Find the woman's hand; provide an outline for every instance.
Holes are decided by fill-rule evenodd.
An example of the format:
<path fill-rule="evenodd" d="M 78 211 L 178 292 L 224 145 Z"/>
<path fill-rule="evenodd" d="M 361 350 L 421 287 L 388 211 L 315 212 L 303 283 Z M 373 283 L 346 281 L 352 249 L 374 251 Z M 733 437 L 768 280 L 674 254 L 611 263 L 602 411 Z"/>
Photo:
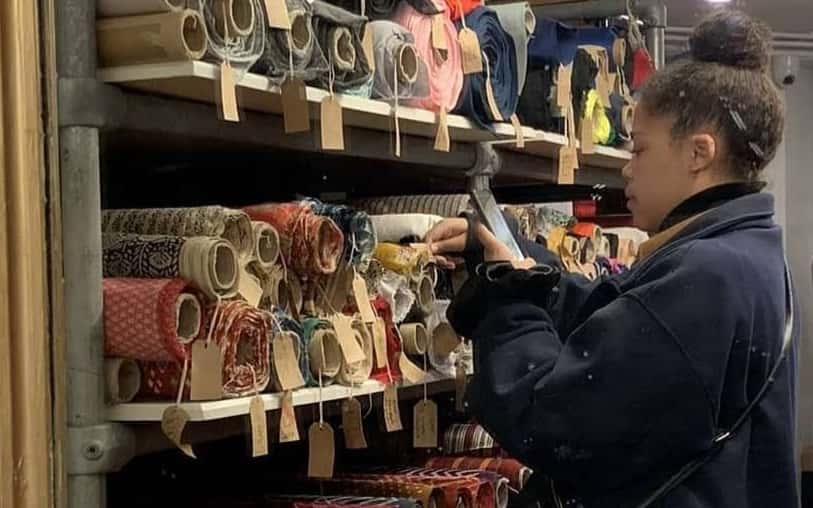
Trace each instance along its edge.
<path fill-rule="evenodd" d="M 454 267 L 457 259 L 447 255 L 461 253 L 465 250 L 468 231 L 468 221 L 464 218 L 445 219 L 434 226 L 426 236 L 426 241 L 434 255 L 438 257 L 438 262 L 447 268 Z M 485 261 L 504 261 L 515 262 L 519 261 L 508 248 L 501 242 L 482 224 L 478 222 L 475 234 L 483 248 Z"/>

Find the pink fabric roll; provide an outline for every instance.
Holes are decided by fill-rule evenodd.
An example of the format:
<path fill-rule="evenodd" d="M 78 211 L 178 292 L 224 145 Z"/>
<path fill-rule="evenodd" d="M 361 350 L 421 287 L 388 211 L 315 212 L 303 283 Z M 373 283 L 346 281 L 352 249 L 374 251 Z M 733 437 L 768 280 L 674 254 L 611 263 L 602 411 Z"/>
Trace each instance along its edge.
<path fill-rule="evenodd" d="M 447 12 L 441 13 L 448 50 L 442 52 L 435 50 L 432 45 L 432 17 L 421 13 L 416 10 L 407 2 L 402 2 L 393 15 L 393 20 L 407 29 L 414 35 L 416 50 L 427 66 L 429 79 L 429 94 L 426 98 L 414 99 L 407 101 L 409 105 L 435 111 L 442 109 L 450 111 L 456 107 L 463 85 L 463 77 L 460 48 L 457 42 L 457 31 Z"/>

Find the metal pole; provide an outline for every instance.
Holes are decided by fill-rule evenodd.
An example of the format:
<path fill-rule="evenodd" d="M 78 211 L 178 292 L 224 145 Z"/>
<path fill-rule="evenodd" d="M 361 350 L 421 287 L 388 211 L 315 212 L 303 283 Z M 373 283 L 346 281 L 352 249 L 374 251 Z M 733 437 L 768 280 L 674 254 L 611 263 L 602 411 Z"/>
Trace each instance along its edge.
<path fill-rule="evenodd" d="M 667 22 L 667 7 L 661 3 L 656 4 L 647 6 L 641 10 L 641 16 L 646 24 L 646 43 L 649 51 L 655 63 L 656 69 L 661 69 L 665 66 L 666 56 L 665 42 Z"/>
<path fill-rule="evenodd" d="M 99 155 L 99 135 L 97 127 L 61 125 L 59 131 L 63 238 L 67 377 L 68 454 L 73 455 L 86 448 L 82 438 L 83 429 L 104 424 L 103 375 L 102 287 Z M 95 28 L 95 0 L 60 0 L 56 2 L 57 26 L 57 64 L 60 81 L 95 79 L 96 63 Z M 105 474 L 79 474 L 69 466 L 68 475 L 68 507 L 73 508 L 105 508 Z M 67 464 L 79 458 L 67 456 Z"/>

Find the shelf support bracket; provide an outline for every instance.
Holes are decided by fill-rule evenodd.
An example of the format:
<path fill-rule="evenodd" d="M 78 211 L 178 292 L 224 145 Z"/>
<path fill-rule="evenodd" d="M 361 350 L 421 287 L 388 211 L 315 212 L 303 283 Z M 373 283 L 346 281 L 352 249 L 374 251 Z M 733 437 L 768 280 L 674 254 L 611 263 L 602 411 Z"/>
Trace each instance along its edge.
<path fill-rule="evenodd" d="M 132 429 L 123 424 L 113 423 L 107 423 L 93 426 L 69 428 L 68 451 L 66 455 L 68 475 L 88 475 L 105 474 L 118 471 L 135 456 L 136 442 Z"/>
<path fill-rule="evenodd" d="M 468 180 L 468 190 L 475 209 L 483 223 L 499 240 L 507 246 L 518 259 L 523 259 L 525 256 L 510 230 L 491 189 L 491 180 L 499 172 L 502 162 L 498 153 L 490 143 L 477 143 L 475 165 L 467 172 Z"/>

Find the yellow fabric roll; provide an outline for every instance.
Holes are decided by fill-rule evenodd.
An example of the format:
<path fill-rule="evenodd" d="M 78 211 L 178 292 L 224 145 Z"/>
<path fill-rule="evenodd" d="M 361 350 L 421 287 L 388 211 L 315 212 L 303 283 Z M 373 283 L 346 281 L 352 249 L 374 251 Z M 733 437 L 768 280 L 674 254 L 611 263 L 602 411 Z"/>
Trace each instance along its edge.
<path fill-rule="evenodd" d="M 585 118 L 592 118 L 593 128 L 593 139 L 594 143 L 605 145 L 609 143 L 612 135 L 612 127 L 610 119 L 606 112 L 605 106 L 601 102 L 601 98 L 596 90 L 589 90 L 585 105 L 585 110 L 584 114 Z"/>

